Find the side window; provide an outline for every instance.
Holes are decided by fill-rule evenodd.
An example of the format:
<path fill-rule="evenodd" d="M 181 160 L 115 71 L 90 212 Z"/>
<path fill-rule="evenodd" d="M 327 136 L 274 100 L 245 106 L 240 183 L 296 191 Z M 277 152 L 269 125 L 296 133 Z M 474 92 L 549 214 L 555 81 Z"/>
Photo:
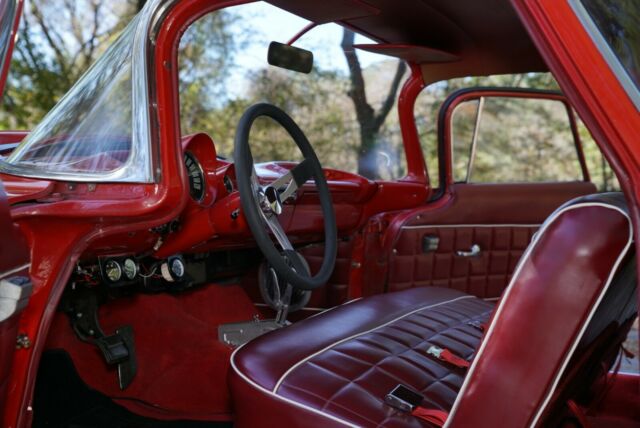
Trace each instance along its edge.
<path fill-rule="evenodd" d="M 525 73 L 523 74 L 513 74 L 482 76 L 470 76 L 441 81 L 430 84 L 420 93 L 416 101 L 414 112 L 416 123 L 426 162 L 431 185 L 434 189 L 440 187 L 440 167 L 438 149 L 438 121 L 439 113 L 443 103 L 451 94 L 460 89 L 476 87 L 500 87 L 557 90 L 558 86 L 551 73 Z M 468 158 L 459 157 L 454 159 L 455 167 L 459 172 L 455 177 L 465 177 Z M 471 141 L 469 137 L 459 136 L 458 141 Z M 460 133 L 471 132 L 463 127 L 455 131 Z M 474 114 L 476 113 L 467 111 L 466 114 Z M 471 103 L 468 108 L 472 108 Z M 460 112 L 461 117 L 464 112 Z"/>
<path fill-rule="evenodd" d="M 620 191 L 621 188 L 617 178 L 611 167 L 587 128 L 581 120 L 576 116 L 577 124 L 580 138 L 583 148 L 586 162 L 590 175 L 591 181 L 597 186 L 598 190 L 603 192 L 614 191 Z"/>
<path fill-rule="evenodd" d="M 583 175 L 573 134 L 570 126 L 569 115 L 564 103 L 556 100 L 529 98 L 489 96 L 465 101 L 455 107 L 452 116 L 452 144 L 454 168 L 454 180 L 460 182 L 493 183 L 542 182 L 554 182 L 583 180 Z"/>
<path fill-rule="evenodd" d="M 636 94 L 640 87 L 640 2 L 631 0 L 626 1 L 616 0 L 581 0 L 582 4 L 593 21 L 603 39 L 615 58 L 607 58 L 610 63 L 616 59 L 636 87 Z M 605 57 L 610 56 L 605 52 Z"/>
<path fill-rule="evenodd" d="M 271 40 L 285 43 L 308 24 L 306 20 L 264 2 L 254 2 L 213 12 L 192 25 L 183 35 L 179 50 L 181 129 L 183 135 L 204 131 L 214 139 L 219 156 L 231 158 L 236 127 L 243 112 L 257 102 L 268 102 L 281 108 L 296 121 L 308 138 L 324 167 L 357 173 L 371 179 L 393 180 L 406 175 L 406 162 L 396 105 L 399 90 L 408 73 L 405 63 L 390 57 L 375 54 L 359 49 L 354 45 L 375 43 L 332 22 L 315 27 L 295 42 L 295 46 L 313 51 L 314 67 L 310 74 L 303 74 L 270 66 L 267 62 L 267 50 Z M 251 138 L 251 148 L 256 162 L 296 160 L 299 152 L 291 140 L 269 119 L 256 122 Z"/>

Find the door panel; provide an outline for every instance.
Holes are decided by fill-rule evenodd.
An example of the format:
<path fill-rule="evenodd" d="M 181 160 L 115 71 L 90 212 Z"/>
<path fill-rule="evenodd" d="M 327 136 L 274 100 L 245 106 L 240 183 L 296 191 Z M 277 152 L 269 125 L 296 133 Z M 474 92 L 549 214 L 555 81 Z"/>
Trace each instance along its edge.
<path fill-rule="evenodd" d="M 31 292 L 31 284 L 28 278 L 29 262 L 29 251 L 25 240 L 11 219 L 6 194 L 0 181 L 0 410 L 4 406 L 8 376 L 10 371 L 18 333 L 18 325 L 19 315 L 26 305 Z"/>
<path fill-rule="evenodd" d="M 390 257 L 387 291 L 392 291 L 421 286 L 436 286 L 454 288 L 485 298 L 498 298 L 507 285 L 518 261 L 541 223 L 558 207 L 570 199 L 595 192 L 595 185 L 587 182 L 523 184 L 458 184 L 451 186 L 450 201 L 435 208 L 429 205 L 415 211 L 398 230 Z M 479 255 L 459 255 L 458 251 L 469 252 L 475 244 L 479 247 Z"/>

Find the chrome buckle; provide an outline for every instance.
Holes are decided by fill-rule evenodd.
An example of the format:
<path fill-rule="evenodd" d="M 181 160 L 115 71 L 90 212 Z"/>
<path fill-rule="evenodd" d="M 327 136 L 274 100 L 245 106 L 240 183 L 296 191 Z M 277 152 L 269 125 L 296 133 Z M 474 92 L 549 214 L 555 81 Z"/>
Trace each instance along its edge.
<path fill-rule="evenodd" d="M 432 346 L 427 350 L 427 354 L 433 356 L 438 359 L 441 359 L 441 355 L 444 350 L 444 349 L 441 348 L 436 346 Z"/>

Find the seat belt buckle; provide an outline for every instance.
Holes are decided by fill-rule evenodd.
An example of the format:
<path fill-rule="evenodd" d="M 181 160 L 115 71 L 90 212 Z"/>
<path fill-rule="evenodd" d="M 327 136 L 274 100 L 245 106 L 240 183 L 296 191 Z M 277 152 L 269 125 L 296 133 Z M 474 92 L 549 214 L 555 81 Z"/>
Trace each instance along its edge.
<path fill-rule="evenodd" d="M 441 361 L 446 362 L 454 366 L 459 368 L 466 369 L 470 367 L 470 362 L 469 362 L 463 358 L 456 355 L 451 351 L 445 348 L 441 348 L 433 345 L 427 349 L 427 354 L 432 356 Z"/>
<path fill-rule="evenodd" d="M 399 384 L 389 393 L 385 397 L 385 403 L 390 406 L 402 411 L 408 413 L 417 418 L 421 419 L 441 428 L 446 422 L 448 415 L 447 411 L 426 408 L 421 406 L 424 398 L 420 393 L 416 392 L 402 384 Z"/>
<path fill-rule="evenodd" d="M 411 412 L 423 402 L 424 398 L 422 395 L 405 386 L 406 385 L 399 384 L 390 392 L 385 397 L 385 403 L 390 406 L 405 412 Z"/>
<path fill-rule="evenodd" d="M 427 350 L 427 354 L 432 356 L 438 359 L 442 359 L 442 353 L 444 350 L 445 349 L 436 346 L 432 346 Z"/>

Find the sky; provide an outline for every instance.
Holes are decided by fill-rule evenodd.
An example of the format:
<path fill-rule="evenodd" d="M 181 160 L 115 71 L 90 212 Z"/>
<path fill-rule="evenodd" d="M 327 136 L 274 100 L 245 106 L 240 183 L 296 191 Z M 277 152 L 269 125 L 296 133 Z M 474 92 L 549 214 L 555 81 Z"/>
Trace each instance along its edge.
<path fill-rule="evenodd" d="M 255 41 L 250 43 L 245 51 L 238 55 L 238 62 L 242 67 L 253 68 L 264 67 L 266 63 L 268 45 L 271 40 L 285 43 L 307 25 L 309 21 L 264 2 L 257 2 L 235 8 L 245 18 L 246 26 L 255 30 L 258 34 Z M 324 69 L 336 69 L 347 72 L 347 65 L 340 47 L 342 35 L 342 27 L 336 24 L 326 24 L 314 28 L 300 38 L 294 45 L 314 52 L 315 66 Z M 367 67 L 372 64 L 390 58 L 362 51 L 358 51 L 358 56 L 363 67 Z M 355 43 L 375 43 L 369 39 L 357 34 Z"/>

